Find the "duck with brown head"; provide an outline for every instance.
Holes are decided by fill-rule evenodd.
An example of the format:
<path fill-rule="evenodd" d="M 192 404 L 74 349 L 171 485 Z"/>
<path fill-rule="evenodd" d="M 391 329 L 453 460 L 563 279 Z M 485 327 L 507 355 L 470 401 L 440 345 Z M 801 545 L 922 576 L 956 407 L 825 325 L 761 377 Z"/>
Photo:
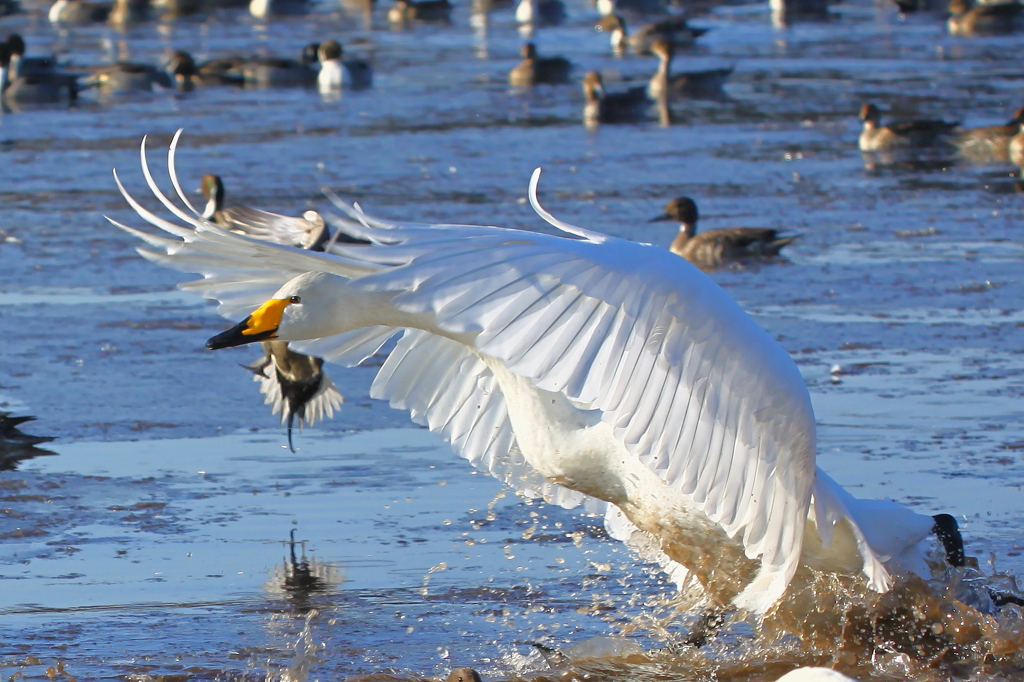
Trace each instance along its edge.
<path fill-rule="evenodd" d="M 649 82 L 647 94 L 653 99 L 685 97 L 694 98 L 724 98 L 723 86 L 733 72 L 732 67 L 671 74 L 671 62 L 675 51 L 671 42 L 664 38 L 658 38 L 651 44 L 651 51 L 659 60 L 658 69 Z"/>
<path fill-rule="evenodd" d="M 637 54 L 649 54 L 654 41 L 660 38 L 667 40 L 675 49 L 684 49 L 693 46 L 697 38 L 707 33 L 709 29 L 699 28 L 689 26 L 686 18 L 678 16 L 643 25 L 634 32 L 627 32 L 626 21 L 621 15 L 613 14 L 602 17 L 595 26 L 595 30 L 609 33 L 612 50 L 616 54 L 620 55 L 627 51 Z"/>
<path fill-rule="evenodd" d="M 568 82 L 572 66 L 571 62 L 560 56 L 539 58 L 535 45 L 531 42 L 523 44 L 521 51 L 522 61 L 509 72 L 509 84 L 514 87 L 525 88 L 540 84 L 562 84 Z"/>
<path fill-rule="evenodd" d="M 732 262 L 777 257 L 782 248 L 793 242 L 799 236 L 780 237 L 777 230 L 768 228 L 726 228 L 697 233 L 697 223 L 699 215 L 696 203 L 689 197 L 685 196 L 669 201 L 664 212 L 651 222 L 672 220 L 680 223 L 679 232 L 669 247 L 670 251 L 688 260 L 703 269 L 714 269 Z"/>
<path fill-rule="evenodd" d="M 1021 124 L 1024 123 L 1024 108 L 1019 108 L 1013 112 L 1013 117 L 1005 124 L 966 129 L 956 135 L 952 141 L 958 149 L 961 157 L 975 163 L 1005 163 L 1009 161 L 1009 142 L 1019 132 Z"/>
<path fill-rule="evenodd" d="M 73 104 L 77 99 L 79 87 L 76 75 L 59 73 L 53 70 L 47 71 L 34 71 L 21 75 L 17 74 L 18 65 L 14 60 L 9 43 L 0 43 L 0 98 L 5 104 L 13 107 L 17 104 Z"/>
<path fill-rule="evenodd" d="M 14 78 L 31 75 L 56 72 L 58 66 L 56 57 L 52 56 L 44 57 L 25 57 L 26 45 L 21 35 L 17 33 L 7 35 L 6 43 L 10 51 L 10 60 L 11 70 L 9 77 Z"/>
<path fill-rule="evenodd" d="M 863 128 L 858 140 L 859 149 L 864 152 L 886 151 L 896 149 L 904 149 L 948 146 L 952 143 L 950 137 L 959 126 L 959 122 L 947 122 L 943 120 L 933 119 L 903 121 L 882 125 L 880 112 L 874 104 L 867 103 L 861 107 L 859 119 L 863 122 Z"/>
<path fill-rule="evenodd" d="M 609 93 L 605 91 L 602 75 L 595 71 L 590 71 L 585 74 L 583 81 L 583 88 L 586 100 L 583 115 L 585 126 L 594 126 L 600 123 L 622 123 L 639 121 L 644 119 L 653 102 L 648 96 L 646 86 L 633 87 L 621 92 Z"/>

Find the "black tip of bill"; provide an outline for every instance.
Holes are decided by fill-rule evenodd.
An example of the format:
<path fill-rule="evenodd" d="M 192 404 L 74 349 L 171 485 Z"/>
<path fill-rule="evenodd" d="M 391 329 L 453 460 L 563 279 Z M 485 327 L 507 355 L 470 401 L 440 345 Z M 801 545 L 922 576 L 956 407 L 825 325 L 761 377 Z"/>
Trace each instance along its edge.
<path fill-rule="evenodd" d="M 258 341 L 264 341 L 273 338 L 277 329 L 258 333 L 246 333 L 249 329 L 250 320 L 248 317 L 237 325 L 221 333 L 210 338 L 206 343 L 206 347 L 211 350 L 217 350 L 225 348 L 234 347 Z"/>

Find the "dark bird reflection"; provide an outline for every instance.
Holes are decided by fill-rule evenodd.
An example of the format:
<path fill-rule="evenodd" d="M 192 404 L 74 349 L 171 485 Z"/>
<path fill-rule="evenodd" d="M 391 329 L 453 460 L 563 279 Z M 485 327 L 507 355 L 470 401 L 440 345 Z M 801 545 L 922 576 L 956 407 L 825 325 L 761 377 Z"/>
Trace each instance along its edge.
<path fill-rule="evenodd" d="M 275 567 L 263 588 L 274 597 L 286 599 L 299 609 L 304 610 L 310 608 L 309 599 L 315 595 L 329 594 L 335 591 L 344 580 L 343 572 L 333 564 L 307 558 L 305 541 L 297 541 L 295 537 L 296 529 L 291 529 L 290 539 L 284 543 L 288 548 L 288 553 L 282 564 Z"/>
<path fill-rule="evenodd" d="M 54 437 L 28 435 L 22 432 L 19 427 L 24 423 L 37 419 L 33 416 L 24 416 L 16 417 L 7 412 L 0 412 L 0 471 L 8 471 L 15 470 L 20 462 L 35 457 L 57 455 L 53 451 L 37 447 L 40 444 L 52 441 Z"/>

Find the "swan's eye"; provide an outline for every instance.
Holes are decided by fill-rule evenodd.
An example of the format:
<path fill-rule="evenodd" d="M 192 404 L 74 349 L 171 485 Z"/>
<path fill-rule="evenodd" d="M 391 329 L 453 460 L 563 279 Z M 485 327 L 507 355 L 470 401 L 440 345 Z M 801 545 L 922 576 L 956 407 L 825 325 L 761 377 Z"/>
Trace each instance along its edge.
<path fill-rule="evenodd" d="M 300 304 L 301 302 L 301 297 L 296 295 L 289 298 L 289 302 L 293 304 Z"/>

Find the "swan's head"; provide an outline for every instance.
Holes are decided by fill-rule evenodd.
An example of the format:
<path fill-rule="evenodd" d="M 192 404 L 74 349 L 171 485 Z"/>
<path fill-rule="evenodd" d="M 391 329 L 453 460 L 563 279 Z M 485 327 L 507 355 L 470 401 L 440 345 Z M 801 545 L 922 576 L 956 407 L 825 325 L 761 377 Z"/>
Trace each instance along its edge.
<path fill-rule="evenodd" d="M 206 346 L 213 350 L 273 339 L 292 341 L 320 338 L 347 331 L 343 306 L 345 278 L 320 272 L 310 272 L 296 277 L 285 284 L 269 299 L 238 324 L 230 329 L 209 339 Z"/>

